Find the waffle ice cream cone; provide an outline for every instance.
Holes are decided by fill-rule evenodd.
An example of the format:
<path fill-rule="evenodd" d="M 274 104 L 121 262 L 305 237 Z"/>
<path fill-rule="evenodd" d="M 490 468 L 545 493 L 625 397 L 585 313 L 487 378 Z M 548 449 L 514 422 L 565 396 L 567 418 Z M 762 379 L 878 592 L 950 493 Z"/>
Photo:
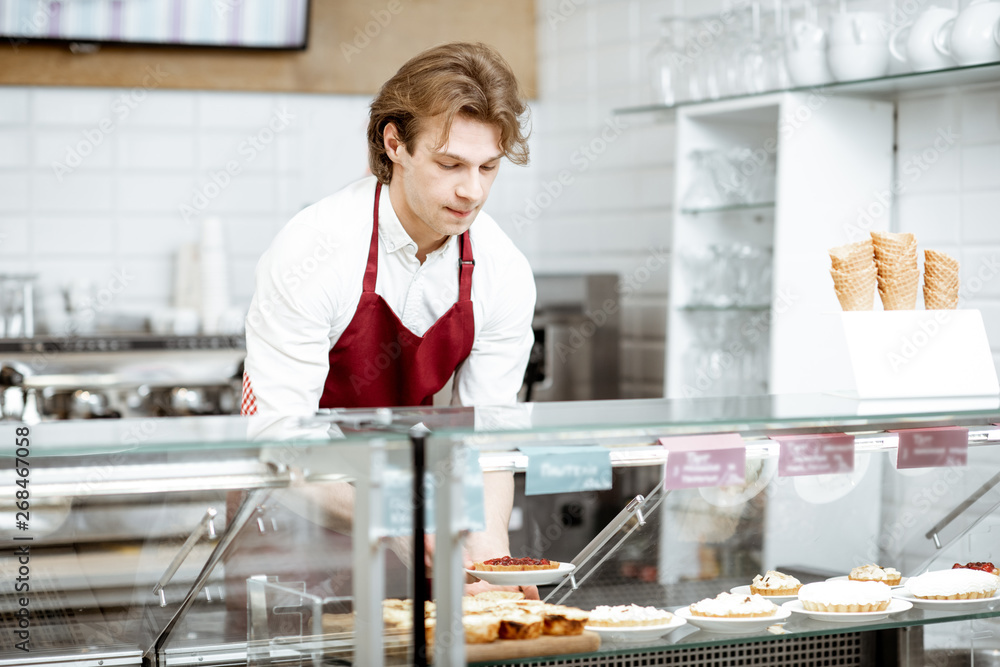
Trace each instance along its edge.
<path fill-rule="evenodd" d="M 872 310 L 874 303 L 874 291 L 876 286 L 877 270 L 874 261 L 873 248 L 870 240 L 836 247 L 829 250 L 832 267 L 830 271 L 836 293 L 843 310 L 847 311 Z"/>
<path fill-rule="evenodd" d="M 872 310 L 874 305 L 874 296 L 876 284 L 876 270 L 874 266 L 864 271 L 848 273 L 831 268 L 830 272 L 838 299 L 844 311 Z"/>
<path fill-rule="evenodd" d="M 930 310 L 957 309 L 959 283 L 959 262 L 955 259 L 944 253 L 932 250 L 925 250 L 924 273 L 924 301 L 926 309 Z"/>
<path fill-rule="evenodd" d="M 886 232 L 873 232 L 871 234 L 873 245 L 873 250 L 877 272 L 878 290 L 885 310 L 913 310 L 916 306 L 916 298 L 920 280 L 919 268 L 917 258 L 917 246 L 915 237 L 908 233 L 897 234 Z"/>

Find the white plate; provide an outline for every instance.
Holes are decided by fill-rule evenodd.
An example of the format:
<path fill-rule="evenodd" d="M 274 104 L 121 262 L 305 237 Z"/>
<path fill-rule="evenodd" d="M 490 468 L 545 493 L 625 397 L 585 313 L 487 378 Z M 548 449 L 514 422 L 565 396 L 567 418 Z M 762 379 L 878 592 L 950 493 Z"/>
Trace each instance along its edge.
<path fill-rule="evenodd" d="M 508 586 L 535 585 L 541 585 L 553 583 L 562 579 L 575 569 L 574 564 L 562 562 L 557 569 L 518 571 L 482 571 L 466 569 L 465 572 L 490 584 Z"/>
<path fill-rule="evenodd" d="M 689 623 L 705 631 L 721 633 L 750 633 L 762 630 L 769 626 L 787 619 L 791 615 L 789 610 L 781 606 L 773 616 L 765 617 L 739 618 L 716 618 L 692 615 L 688 606 L 681 608 L 674 613 Z"/>
<path fill-rule="evenodd" d="M 974 611 L 987 609 L 994 603 L 1000 602 L 1000 592 L 992 597 L 968 600 L 933 600 L 916 598 L 906 590 L 893 591 L 893 596 L 901 601 L 906 601 L 921 609 L 940 611 Z"/>
<path fill-rule="evenodd" d="M 804 614 L 815 620 L 840 623 L 864 623 L 883 619 L 892 614 L 903 612 L 911 609 L 913 605 L 907 601 L 899 599 L 892 599 L 886 610 L 873 612 L 823 612 L 806 610 L 802 605 L 801 601 L 797 600 L 784 603 L 782 607 L 792 612 Z"/>
<path fill-rule="evenodd" d="M 685 624 L 687 622 L 675 614 L 669 623 L 661 625 L 652 626 L 618 627 L 585 626 L 585 630 L 593 632 L 599 635 L 603 641 L 630 642 L 638 642 L 651 641 Z"/>
<path fill-rule="evenodd" d="M 797 599 L 797 594 L 793 594 L 789 595 L 780 595 L 760 596 L 775 603 L 790 600 Z M 730 592 L 737 595 L 751 595 L 751 588 L 748 584 L 743 586 L 738 586 L 731 589 Z"/>
<path fill-rule="evenodd" d="M 849 575 L 842 575 L 840 576 L 832 577 L 827 579 L 826 581 L 849 581 Z M 908 579 L 908 577 L 902 577 L 899 584 L 894 585 L 890 585 L 890 588 L 895 589 L 902 587 Z"/>

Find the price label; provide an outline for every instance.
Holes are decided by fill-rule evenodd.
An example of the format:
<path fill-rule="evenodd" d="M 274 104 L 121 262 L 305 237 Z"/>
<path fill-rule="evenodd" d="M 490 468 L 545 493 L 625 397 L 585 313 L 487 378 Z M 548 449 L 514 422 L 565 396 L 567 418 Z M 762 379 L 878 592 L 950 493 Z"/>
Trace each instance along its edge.
<path fill-rule="evenodd" d="M 936 467 L 960 467 L 968 465 L 968 428 L 948 426 L 928 428 L 910 429 L 895 431 L 898 435 L 896 469 L 906 469 Z"/>
<path fill-rule="evenodd" d="M 666 488 L 672 489 L 740 485 L 745 484 L 746 451 L 740 434 L 729 433 L 697 436 L 663 437 L 658 440 L 669 452 L 666 465 L 664 483 Z"/>
<path fill-rule="evenodd" d="M 851 473 L 854 468 L 854 436 L 841 433 L 815 434 L 780 436 L 772 436 L 771 439 L 779 442 L 779 476 L 794 476 Z"/>
<path fill-rule="evenodd" d="M 525 495 L 536 495 L 566 492 L 574 492 L 610 489 L 612 485 L 612 469 L 609 450 L 596 446 L 569 446 L 567 447 L 526 447 L 520 451 L 527 455 L 528 459 L 525 481 Z"/>

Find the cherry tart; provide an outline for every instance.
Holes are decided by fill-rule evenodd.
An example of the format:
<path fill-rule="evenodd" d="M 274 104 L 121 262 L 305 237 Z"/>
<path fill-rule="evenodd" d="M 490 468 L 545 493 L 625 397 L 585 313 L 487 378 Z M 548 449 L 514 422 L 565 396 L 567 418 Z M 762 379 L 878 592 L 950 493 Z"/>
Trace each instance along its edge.
<path fill-rule="evenodd" d="M 965 569 L 976 570 L 985 572 L 996 575 L 1000 574 L 1000 570 L 991 562 L 970 562 L 964 565 L 957 563 L 954 564 L 952 569 Z"/>
<path fill-rule="evenodd" d="M 537 559 L 528 557 L 520 558 L 516 558 L 509 556 L 498 557 L 481 562 L 475 562 L 473 569 L 480 571 L 523 571 L 557 569 L 561 563 L 544 559 Z"/>

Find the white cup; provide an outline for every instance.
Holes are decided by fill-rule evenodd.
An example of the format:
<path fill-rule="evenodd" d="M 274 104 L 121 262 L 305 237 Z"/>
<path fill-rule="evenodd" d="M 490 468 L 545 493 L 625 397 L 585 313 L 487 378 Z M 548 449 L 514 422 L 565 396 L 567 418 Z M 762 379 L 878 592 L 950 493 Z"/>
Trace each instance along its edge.
<path fill-rule="evenodd" d="M 879 78 L 885 76 L 889 70 L 890 59 L 888 50 L 884 44 L 850 44 L 846 45 L 832 45 L 827 53 L 830 70 L 837 81 L 849 81 Z"/>
<path fill-rule="evenodd" d="M 880 44 L 884 46 L 888 42 L 889 30 L 884 15 L 878 12 L 861 12 L 846 12 L 834 15 L 831 20 L 831 24 L 828 36 L 828 41 L 831 47 L 843 45 L 869 45 Z"/>
<path fill-rule="evenodd" d="M 950 9 L 932 6 L 920 14 L 917 18 L 898 27 L 890 34 L 889 45 L 890 53 L 896 60 L 907 65 L 914 71 L 929 71 L 955 66 L 955 60 L 937 49 L 934 44 L 935 36 L 946 22 L 957 17 L 957 12 Z M 905 49 L 900 49 L 899 40 L 905 34 Z"/>
<path fill-rule="evenodd" d="M 835 80 L 828 65 L 826 50 L 812 48 L 789 51 L 786 54 L 786 64 L 790 79 L 795 86 L 817 86 L 827 84 Z"/>
<path fill-rule="evenodd" d="M 933 44 L 940 55 L 952 57 L 960 65 L 972 65 L 1000 61 L 1000 1 L 973 0 L 971 4 L 956 17 L 945 22 L 935 34 Z"/>

